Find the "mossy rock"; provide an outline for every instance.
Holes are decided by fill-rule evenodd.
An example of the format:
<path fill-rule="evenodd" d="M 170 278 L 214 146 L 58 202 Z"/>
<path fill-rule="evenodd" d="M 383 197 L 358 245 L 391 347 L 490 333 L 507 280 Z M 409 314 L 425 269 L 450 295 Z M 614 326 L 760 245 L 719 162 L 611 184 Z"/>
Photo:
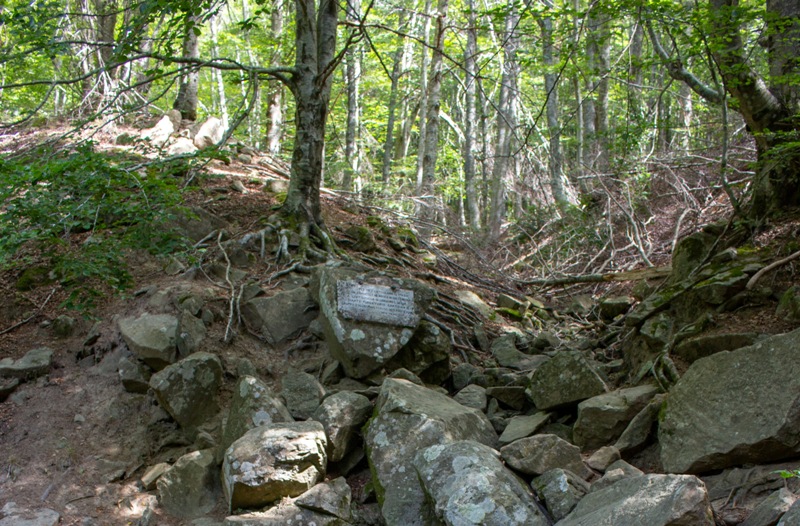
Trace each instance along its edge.
<path fill-rule="evenodd" d="M 419 248 L 419 242 L 415 234 L 410 228 L 406 227 L 399 227 L 396 231 L 396 237 L 405 244 L 410 245 L 416 248 Z"/>
<path fill-rule="evenodd" d="M 525 318 L 524 314 L 517 310 L 509 308 L 500 308 L 494 309 L 497 313 L 516 321 L 521 321 Z"/>
<path fill-rule="evenodd" d="M 373 252 L 378 248 L 374 237 L 371 231 L 368 227 L 353 225 L 347 229 L 346 234 L 353 239 L 353 244 L 352 246 L 353 250 L 364 253 L 369 253 Z"/>
<path fill-rule="evenodd" d="M 28 268 L 24 271 L 15 284 L 16 289 L 20 291 L 28 291 L 42 285 L 46 285 L 54 282 L 54 279 L 51 275 L 51 271 L 46 267 L 38 266 Z"/>

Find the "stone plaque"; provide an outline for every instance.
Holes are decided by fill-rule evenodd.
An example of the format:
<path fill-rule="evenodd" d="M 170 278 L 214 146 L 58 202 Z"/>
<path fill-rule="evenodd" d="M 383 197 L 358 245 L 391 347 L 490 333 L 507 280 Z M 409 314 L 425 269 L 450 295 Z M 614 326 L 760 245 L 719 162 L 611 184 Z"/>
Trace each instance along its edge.
<path fill-rule="evenodd" d="M 338 310 L 345 318 L 359 321 L 372 322 L 398 326 L 416 327 L 420 320 L 419 316 L 416 312 L 414 300 L 414 292 L 411 290 L 378 285 L 365 284 L 352 280 L 345 280 L 337 282 Z"/>

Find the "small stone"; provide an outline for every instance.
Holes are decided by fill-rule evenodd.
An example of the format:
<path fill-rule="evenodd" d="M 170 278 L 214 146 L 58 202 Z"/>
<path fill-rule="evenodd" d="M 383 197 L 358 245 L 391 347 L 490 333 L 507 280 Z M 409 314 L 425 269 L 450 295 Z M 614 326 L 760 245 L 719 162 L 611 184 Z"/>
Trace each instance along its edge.
<path fill-rule="evenodd" d="M 73 422 L 79 424 L 85 423 L 86 419 L 85 418 L 82 414 L 76 414 L 73 419 Z"/>
<path fill-rule="evenodd" d="M 463 388 L 454 396 L 454 400 L 466 407 L 477 409 L 485 412 L 487 408 L 487 400 L 486 389 L 480 386 L 474 384 L 470 384 Z"/>
<path fill-rule="evenodd" d="M 143 488 L 148 491 L 155 489 L 157 480 L 170 468 L 170 464 L 161 462 L 147 469 L 140 479 Z"/>
<path fill-rule="evenodd" d="M 529 416 L 525 415 L 512 417 L 508 422 L 499 440 L 500 445 L 506 445 L 523 438 L 531 436 L 539 430 L 550 420 L 551 414 L 544 412 L 540 412 Z"/>
<path fill-rule="evenodd" d="M 589 467 L 597 471 L 604 472 L 609 465 L 621 459 L 620 451 L 613 446 L 606 446 L 599 449 L 588 458 L 586 463 Z"/>

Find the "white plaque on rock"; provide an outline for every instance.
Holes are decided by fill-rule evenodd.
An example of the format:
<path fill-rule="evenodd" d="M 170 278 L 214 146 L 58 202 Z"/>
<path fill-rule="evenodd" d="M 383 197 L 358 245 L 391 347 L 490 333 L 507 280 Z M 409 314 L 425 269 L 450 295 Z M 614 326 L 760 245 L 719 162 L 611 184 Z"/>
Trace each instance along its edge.
<path fill-rule="evenodd" d="M 338 311 L 345 318 L 359 321 L 380 323 L 397 326 L 416 327 L 421 319 L 416 311 L 413 290 L 379 285 L 366 284 L 351 280 L 342 280 L 337 283 Z"/>

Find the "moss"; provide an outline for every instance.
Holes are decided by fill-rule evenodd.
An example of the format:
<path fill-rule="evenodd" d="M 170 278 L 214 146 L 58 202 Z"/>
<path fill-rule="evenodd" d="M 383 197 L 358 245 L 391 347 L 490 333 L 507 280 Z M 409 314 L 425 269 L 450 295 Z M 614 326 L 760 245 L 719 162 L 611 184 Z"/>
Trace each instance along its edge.
<path fill-rule="evenodd" d="M 497 308 L 495 311 L 500 314 L 515 320 L 520 321 L 524 319 L 524 315 L 517 310 L 509 308 Z"/>
<path fill-rule="evenodd" d="M 52 283 L 54 280 L 50 275 L 50 271 L 47 267 L 37 266 L 35 267 L 31 267 L 25 270 L 15 284 L 16 289 L 20 291 L 28 291 L 33 289 L 38 286 Z"/>
<path fill-rule="evenodd" d="M 396 235 L 403 243 L 408 244 L 416 248 L 419 248 L 419 243 L 417 237 L 411 229 L 407 227 L 399 227 L 396 231 Z"/>

